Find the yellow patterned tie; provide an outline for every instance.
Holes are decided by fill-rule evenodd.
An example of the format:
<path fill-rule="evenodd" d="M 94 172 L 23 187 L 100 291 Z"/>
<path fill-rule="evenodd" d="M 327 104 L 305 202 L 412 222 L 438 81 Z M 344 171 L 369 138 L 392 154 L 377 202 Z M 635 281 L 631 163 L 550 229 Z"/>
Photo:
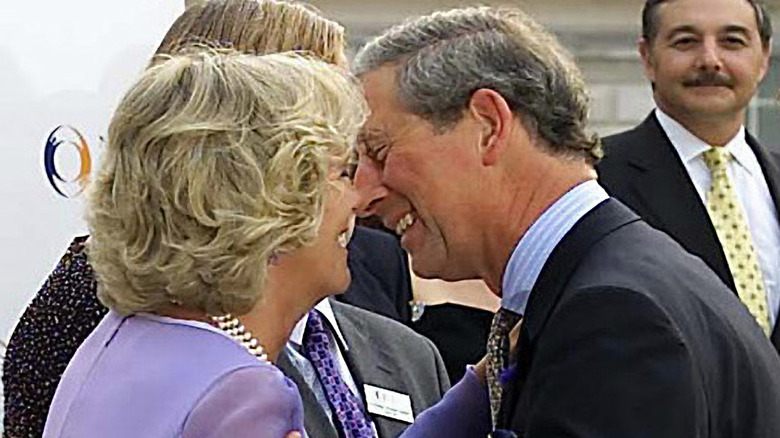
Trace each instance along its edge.
<path fill-rule="evenodd" d="M 766 294 L 762 274 L 759 268 L 749 229 L 739 206 L 736 194 L 726 172 L 727 164 L 732 158 L 730 152 L 724 147 L 714 147 L 704 153 L 703 158 L 711 173 L 711 186 L 707 196 L 707 209 L 722 246 L 740 298 L 768 336 L 771 331 Z"/>

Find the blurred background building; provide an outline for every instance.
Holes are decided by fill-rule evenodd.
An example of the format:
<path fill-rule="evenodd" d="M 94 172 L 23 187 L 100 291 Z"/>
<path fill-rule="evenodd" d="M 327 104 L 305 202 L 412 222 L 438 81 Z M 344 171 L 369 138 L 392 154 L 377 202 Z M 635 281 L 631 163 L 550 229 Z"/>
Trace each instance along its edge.
<path fill-rule="evenodd" d="M 310 0 L 307 2 L 346 26 L 353 49 L 388 26 L 398 23 L 409 17 L 423 14 L 439 9 L 478 4 L 515 6 L 523 9 L 556 33 L 576 58 L 587 79 L 592 99 L 591 121 L 594 132 L 605 135 L 632 127 L 645 118 L 653 106 L 650 87 L 644 77 L 636 47 L 636 42 L 640 32 L 640 18 L 643 0 L 543 0 L 505 1 L 399 0 L 385 1 L 363 0 Z M 758 96 L 751 105 L 748 116 L 748 128 L 766 144 L 780 151 L 780 113 L 775 99 L 780 83 L 780 54 L 776 48 L 780 44 L 776 38 L 771 67 Z M 780 0 L 766 0 L 776 30 L 780 27 Z"/>

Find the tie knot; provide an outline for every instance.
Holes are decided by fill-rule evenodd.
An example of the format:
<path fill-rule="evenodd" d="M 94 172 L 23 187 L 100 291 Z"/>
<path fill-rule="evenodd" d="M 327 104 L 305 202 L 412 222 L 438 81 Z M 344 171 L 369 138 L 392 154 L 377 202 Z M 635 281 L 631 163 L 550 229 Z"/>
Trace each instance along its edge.
<path fill-rule="evenodd" d="M 306 323 L 306 327 L 304 337 L 306 337 L 317 334 L 327 333 L 325 326 L 324 320 L 324 316 L 317 310 L 312 309 L 308 314 L 308 318 Z"/>
<path fill-rule="evenodd" d="M 514 326 L 520 321 L 521 315 L 502 307 L 498 311 L 495 315 L 492 323 L 491 330 L 492 336 L 506 337 Z"/>
<path fill-rule="evenodd" d="M 731 152 L 725 147 L 713 147 L 702 154 L 705 163 L 711 172 L 721 171 L 725 171 L 727 163 L 731 160 Z"/>

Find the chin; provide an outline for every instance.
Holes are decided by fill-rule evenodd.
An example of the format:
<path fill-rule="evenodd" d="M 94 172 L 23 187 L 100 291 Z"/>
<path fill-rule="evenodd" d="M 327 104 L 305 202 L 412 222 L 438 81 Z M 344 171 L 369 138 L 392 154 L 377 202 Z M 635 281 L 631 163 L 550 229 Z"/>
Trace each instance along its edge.
<path fill-rule="evenodd" d="M 474 279 L 479 277 L 473 275 L 470 269 L 458 269 L 456 264 L 451 261 L 445 261 L 438 263 L 425 263 L 418 260 L 417 264 L 412 257 L 411 266 L 412 270 L 417 277 L 424 279 L 433 279 L 451 282 Z"/>
<path fill-rule="evenodd" d="M 347 269 L 347 274 L 343 280 L 339 282 L 339 284 L 331 289 L 333 291 L 328 295 L 339 295 L 345 293 L 349 287 L 351 283 L 351 276 Z"/>
<path fill-rule="evenodd" d="M 740 112 L 734 109 L 733 105 L 729 104 L 723 104 L 719 102 L 715 101 L 709 105 L 705 106 L 701 106 L 691 111 L 692 114 L 699 115 L 699 117 L 719 118 L 726 116 L 732 116 Z"/>
<path fill-rule="evenodd" d="M 412 270 L 417 277 L 424 279 L 439 279 L 443 280 L 452 281 L 442 267 L 433 265 L 429 263 L 427 264 L 423 262 L 417 261 L 412 257 L 411 266 Z"/>
<path fill-rule="evenodd" d="M 721 112 L 725 109 L 731 108 L 735 106 L 735 100 L 731 94 L 727 94 L 723 92 L 717 93 L 710 93 L 694 94 L 687 96 L 685 100 L 682 104 L 686 107 L 698 112 Z"/>

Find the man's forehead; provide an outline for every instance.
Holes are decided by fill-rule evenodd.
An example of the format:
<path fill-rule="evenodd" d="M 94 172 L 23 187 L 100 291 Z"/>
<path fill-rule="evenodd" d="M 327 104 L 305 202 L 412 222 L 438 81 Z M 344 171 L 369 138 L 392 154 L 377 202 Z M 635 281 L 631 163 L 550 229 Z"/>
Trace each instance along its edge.
<path fill-rule="evenodd" d="M 366 97 L 369 101 L 374 100 L 386 100 L 395 95 L 397 66 L 392 65 L 385 65 L 367 72 L 360 76 Z"/>
<path fill-rule="evenodd" d="M 744 29 L 748 31 L 758 31 L 758 25 L 753 7 L 747 0 L 673 0 L 661 4 L 656 12 L 660 29 L 664 32 L 691 31 L 699 29 L 703 26 L 715 27 L 719 30 L 727 30 Z"/>
<path fill-rule="evenodd" d="M 361 130 L 362 135 L 397 135 L 399 131 L 403 131 L 411 124 L 415 124 L 420 117 L 409 111 L 400 105 L 393 104 L 392 102 L 378 102 L 374 105 L 369 104 L 369 114 Z"/>
<path fill-rule="evenodd" d="M 366 99 L 370 110 L 368 118 L 358 137 L 358 145 L 364 152 L 373 148 L 387 147 L 407 137 L 410 133 L 417 132 L 421 129 L 431 130 L 430 122 L 406 109 L 400 100 L 396 84 L 398 65 L 388 64 L 361 75 L 361 79 Z"/>

